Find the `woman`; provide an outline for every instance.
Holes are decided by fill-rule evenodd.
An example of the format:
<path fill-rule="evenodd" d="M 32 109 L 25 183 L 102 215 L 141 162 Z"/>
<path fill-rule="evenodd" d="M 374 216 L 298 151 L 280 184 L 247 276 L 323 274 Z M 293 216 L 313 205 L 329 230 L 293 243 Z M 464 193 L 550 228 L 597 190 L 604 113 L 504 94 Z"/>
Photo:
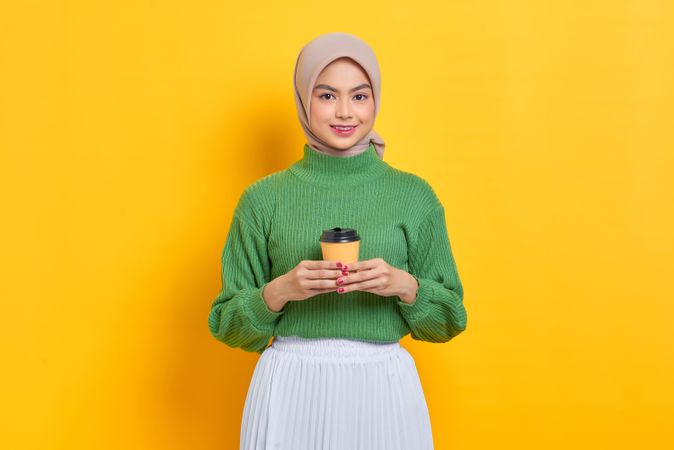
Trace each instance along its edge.
<path fill-rule="evenodd" d="M 384 141 L 372 130 L 380 105 L 380 72 L 373 50 L 359 38 L 345 33 L 328 33 L 315 38 L 302 49 L 296 61 L 294 78 L 297 112 L 307 140 L 302 158 L 287 168 L 259 179 L 244 190 L 237 204 L 222 256 L 222 290 L 211 306 L 209 328 L 214 337 L 230 346 L 261 353 L 249 387 L 243 413 L 240 438 L 241 449 L 432 450 L 433 446 L 430 418 L 414 359 L 398 341 L 407 334 L 427 342 L 447 342 L 467 328 L 463 292 L 447 235 L 444 208 L 428 183 L 418 176 L 396 169 L 383 161 Z M 319 239 L 322 231 L 335 227 L 355 228 L 361 238 L 359 261 L 351 263 L 323 259 Z"/>

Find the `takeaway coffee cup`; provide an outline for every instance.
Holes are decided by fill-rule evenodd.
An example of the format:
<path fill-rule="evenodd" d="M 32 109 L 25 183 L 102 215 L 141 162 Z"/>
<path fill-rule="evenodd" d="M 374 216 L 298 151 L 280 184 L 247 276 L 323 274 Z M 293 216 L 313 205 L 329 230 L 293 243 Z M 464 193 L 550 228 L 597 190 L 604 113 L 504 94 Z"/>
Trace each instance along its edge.
<path fill-rule="evenodd" d="M 324 260 L 330 260 L 339 261 L 345 264 L 356 262 L 359 258 L 359 248 L 360 238 L 355 229 L 336 227 L 335 228 L 324 230 L 320 238 L 321 247 Z"/>

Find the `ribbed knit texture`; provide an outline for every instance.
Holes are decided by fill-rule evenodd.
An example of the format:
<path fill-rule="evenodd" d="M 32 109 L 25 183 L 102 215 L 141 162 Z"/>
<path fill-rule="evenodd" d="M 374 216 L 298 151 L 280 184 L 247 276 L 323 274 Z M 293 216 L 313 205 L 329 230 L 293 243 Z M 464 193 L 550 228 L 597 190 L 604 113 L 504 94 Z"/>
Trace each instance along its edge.
<path fill-rule="evenodd" d="M 463 302 L 463 290 L 447 234 L 444 208 L 428 182 L 416 175 L 394 168 L 377 156 L 371 143 L 369 149 L 355 156 L 339 157 L 320 153 L 305 145 L 303 157 L 286 169 L 268 175 L 254 182 L 243 191 L 235 209 L 222 254 L 222 289 L 212 303 L 208 321 L 211 335 L 229 346 L 262 353 L 272 336 L 333 337 L 383 342 L 397 341 L 410 332 L 413 339 L 431 342 L 446 342 L 465 330 L 467 317 Z M 398 296 L 384 297 L 363 291 L 320 294 L 304 300 L 287 302 L 280 312 L 269 310 L 261 294 L 266 283 L 290 271 L 302 260 L 321 260 L 322 255 L 319 239 L 322 231 L 334 227 L 355 228 L 361 237 L 359 260 L 381 257 L 388 263 L 413 275 L 419 284 L 415 301 L 411 304 L 404 303 Z"/>

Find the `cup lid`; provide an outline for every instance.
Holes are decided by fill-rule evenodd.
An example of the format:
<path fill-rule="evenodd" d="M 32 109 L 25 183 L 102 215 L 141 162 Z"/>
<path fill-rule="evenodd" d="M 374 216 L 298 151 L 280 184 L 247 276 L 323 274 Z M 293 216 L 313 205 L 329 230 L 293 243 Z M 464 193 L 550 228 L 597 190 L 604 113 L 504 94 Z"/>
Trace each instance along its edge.
<path fill-rule="evenodd" d="M 326 230 L 324 230 L 319 240 L 323 242 L 340 243 L 344 243 L 348 242 L 359 241 L 360 237 L 357 233 L 355 229 L 347 228 L 336 227 Z"/>

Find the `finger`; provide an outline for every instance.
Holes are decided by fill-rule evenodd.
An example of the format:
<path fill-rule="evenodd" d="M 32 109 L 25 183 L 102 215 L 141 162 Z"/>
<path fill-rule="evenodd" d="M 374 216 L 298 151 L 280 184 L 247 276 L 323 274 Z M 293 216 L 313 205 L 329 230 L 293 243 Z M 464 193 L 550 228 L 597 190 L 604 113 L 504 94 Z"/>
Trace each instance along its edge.
<path fill-rule="evenodd" d="M 353 262 L 348 264 L 348 271 L 355 271 L 368 270 L 372 269 L 376 267 L 381 263 L 382 259 L 380 258 L 375 258 L 367 260 Z"/>
<path fill-rule="evenodd" d="M 337 291 L 333 288 L 329 288 L 331 289 L 309 289 L 307 293 L 307 296 L 302 299 L 303 300 L 319 295 L 331 293 Z"/>
<path fill-rule="evenodd" d="M 311 270 L 330 269 L 340 269 L 344 265 L 342 262 L 334 260 L 305 260 L 302 262 L 304 267 Z"/>
<path fill-rule="evenodd" d="M 369 280 L 377 278 L 381 276 L 381 272 L 378 270 L 373 269 L 369 270 L 365 270 L 355 273 L 349 273 L 348 276 L 341 276 L 336 280 L 339 282 L 339 279 L 342 279 L 342 283 L 341 283 L 337 283 L 341 285 L 352 284 Z"/>
<path fill-rule="evenodd" d="M 329 269 L 318 269 L 314 270 L 308 269 L 306 272 L 306 279 L 313 280 L 327 279 L 331 280 L 335 280 L 339 277 L 343 276 L 343 272 L 339 269 L 335 268 Z"/>
<path fill-rule="evenodd" d="M 349 292 L 358 291 L 362 291 L 379 289 L 383 286 L 381 280 L 377 279 L 371 279 L 373 280 L 363 281 L 363 282 L 339 286 L 344 290 L 340 293 L 343 294 Z"/>
<path fill-rule="evenodd" d="M 306 284 L 306 288 L 314 290 L 324 290 L 335 291 L 338 286 L 335 280 L 308 280 Z"/>

